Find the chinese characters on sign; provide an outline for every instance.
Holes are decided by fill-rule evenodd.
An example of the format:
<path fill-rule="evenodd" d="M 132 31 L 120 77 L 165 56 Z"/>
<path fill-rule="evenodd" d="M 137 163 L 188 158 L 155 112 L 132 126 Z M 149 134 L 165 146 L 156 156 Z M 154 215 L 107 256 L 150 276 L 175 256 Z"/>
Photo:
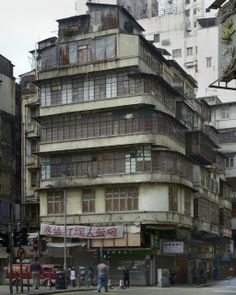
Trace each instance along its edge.
<path fill-rule="evenodd" d="M 164 242 L 163 245 L 163 253 L 184 253 L 184 242 L 181 242 L 175 241 L 173 242 Z"/>
<path fill-rule="evenodd" d="M 103 227 L 83 226 L 79 226 L 73 225 L 75 226 L 67 226 L 67 232 L 66 234 L 68 238 L 75 238 L 96 239 L 106 239 L 119 238 L 123 237 L 123 226 L 113 226 Z M 64 233 L 65 227 L 60 225 L 41 224 L 40 229 L 40 233 L 41 235 L 57 237 L 64 237 Z"/>

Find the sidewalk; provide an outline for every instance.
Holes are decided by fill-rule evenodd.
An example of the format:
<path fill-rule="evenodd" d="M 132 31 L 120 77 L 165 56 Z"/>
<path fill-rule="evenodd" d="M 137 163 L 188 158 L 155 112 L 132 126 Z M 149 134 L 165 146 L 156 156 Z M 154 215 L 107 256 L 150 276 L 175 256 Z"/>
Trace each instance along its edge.
<path fill-rule="evenodd" d="M 24 286 L 24 293 L 20 293 L 20 287 L 18 290 L 18 294 L 27 294 L 29 295 L 34 294 L 44 294 L 42 295 L 52 294 L 69 293 L 69 292 L 86 291 L 96 290 L 96 288 L 94 287 L 88 287 L 74 288 L 68 287 L 67 289 L 63 289 L 61 290 L 53 288 L 50 290 L 49 288 L 41 287 L 39 288 L 41 289 L 36 290 L 32 288 L 31 287 L 29 293 L 26 286 Z M 9 287 L 8 285 L 0 285 L 0 295 L 6 295 L 10 294 Z M 17 294 L 16 292 L 16 288 L 14 286 L 13 290 L 13 294 Z"/>

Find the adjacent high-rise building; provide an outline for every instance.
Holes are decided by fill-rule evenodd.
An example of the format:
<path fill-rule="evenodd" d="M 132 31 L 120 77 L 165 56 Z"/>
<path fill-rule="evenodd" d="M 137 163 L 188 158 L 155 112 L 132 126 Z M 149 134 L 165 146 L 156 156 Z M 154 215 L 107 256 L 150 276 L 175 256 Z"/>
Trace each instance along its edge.
<path fill-rule="evenodd" d="M 0 165 L 0 231 L 3 232 L 8 230 L 8 225 L 14 221 L 19 219 L 19 209 L 21 197 L 20 186 L 20 170 L 21 164 L 20 159 L 21 155 L 20 134 L 20 92 L 19 85 L 16 84 L 13 74 L 13 64 L 4 56 L 0 55 Z M 8 264 L 6 252 L 4 248 L 0 246 L 0 268 L 3 269 Z M 0 282 L 2 282 L 3 276 L 3 271 L 0 274 Z"/>

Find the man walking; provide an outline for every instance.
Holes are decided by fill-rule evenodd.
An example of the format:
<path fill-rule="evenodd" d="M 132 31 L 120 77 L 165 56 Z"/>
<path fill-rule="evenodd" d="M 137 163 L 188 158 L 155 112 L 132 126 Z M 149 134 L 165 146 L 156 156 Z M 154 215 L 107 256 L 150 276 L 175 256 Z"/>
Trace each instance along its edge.
<path fill-rule="evenodd" d="M 97 268 L 97 274 L 98 280 L 97 291 L 100 292 L 101 292 L 101 288 L 104 287 L 106 293 L 107 291 L 108 293 L 108 285 L 107 287 L 108 279 L 108 267 L 106 263 L 101 261 L 98 265 Z"/>
<path fill-rule="evenodd" d="M 40 276 L 42 272 L 42 268 L 40 262 L 39 262 L 37 257 L 36 256 L 34 263 L 33 261 L 30 265 L 30 272 L 32 275 L 33 283 L 33 287 L 34 285 L 35 289 L 38 289 L 40 285 Z"/>

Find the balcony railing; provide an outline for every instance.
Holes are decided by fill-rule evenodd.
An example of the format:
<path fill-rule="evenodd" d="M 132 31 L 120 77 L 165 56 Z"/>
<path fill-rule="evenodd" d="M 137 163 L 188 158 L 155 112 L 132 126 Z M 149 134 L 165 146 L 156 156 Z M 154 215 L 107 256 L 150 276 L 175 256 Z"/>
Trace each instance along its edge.
<path fill-rule="evenodd" d="M 56 120 L 47 122 L 42 122 L 41 129 L 41 143 L 74 140 L 89 138 L 95 138 L 111 136 L 143 134 L 152 133 L 150 134 L 166 136 L 170 138 L 182 146 L 184 146 L 185 141 L 183 129 L 177 123 L 174 119 L 168 116 L 156 114 L 154 115 L 150 114 L 149 117 L 135 117 L 135 113 L 125 114 L 125 118 L 113 118 L 109 120 L 105 120 L 95 116 L 85 121 L 85 119 L 68 118 L 64 123 L 58 116 L 58 123 Z"/>
<path fill-rule="evenodd" d="M 178 154 L 171 153 L 165 152 L 153 152 L 152 160 L 147 160 L 139 158 L 134 156 L 130 157 L 130 155 L 123 158 L 108 160 L 101 160 L 77 162 L 54 164 L 49 164 L 43 163 L 41 168 L 42 174 L 42 179 L 46 179 L 55 178 L 66 176 L 71 177 L 95 177 L 103 175 L 111 175 L 111 176 L 123 174 L 124 175 L 143 173 L 158 173 L 175 174 L 188 180 L 188 181 L 192 181 L 192 167 L 191 162 L 187 160 L 182 156 Z M 55 160 L 54 161 L 62 162 L 59 159 Z M 94 159 L 97 157 L 94 155 Z"/>

